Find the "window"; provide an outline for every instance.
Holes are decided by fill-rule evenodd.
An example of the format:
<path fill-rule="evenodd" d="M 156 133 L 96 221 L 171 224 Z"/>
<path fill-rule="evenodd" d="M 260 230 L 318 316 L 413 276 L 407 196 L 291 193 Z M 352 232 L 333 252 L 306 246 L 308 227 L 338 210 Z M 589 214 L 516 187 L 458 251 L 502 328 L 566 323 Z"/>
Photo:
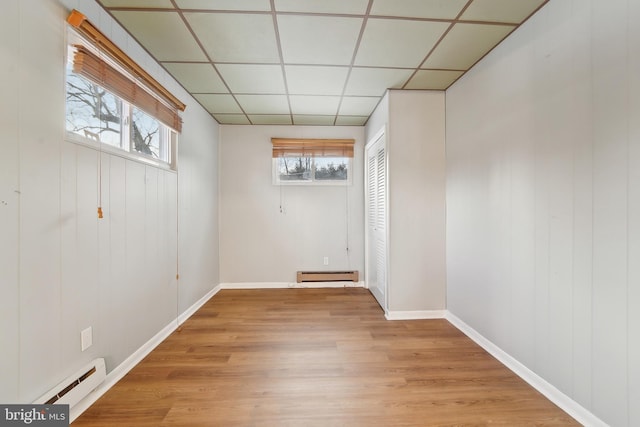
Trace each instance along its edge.
<path fill-rule="evenodd" d="M 68 138 L 88 144 L 101 144 L 139 159 L 156 164 L 164 164 L 175 168 L 175 146 L 178 133 L 181 129 L 181 120 L 176 110 L 184 110 L 184 105 L 165 93 L 166 89 L 152 86 L 157 83 L 134 63 L 122 52 L 85 20 L 84 16 L 74 10 L 68 20 L 79 32 L 69 29 L 69 42 L 66 78 L 66 127 Z"/>
<path fill-rule="evenodd" d="M 273 180 L 275 184 L 310 184 L 343 185 L 351 183 L 351 161 L 353 157 L 353 150 L 354 140 L 332 140 L 272 138 L 273 150 Z"/>

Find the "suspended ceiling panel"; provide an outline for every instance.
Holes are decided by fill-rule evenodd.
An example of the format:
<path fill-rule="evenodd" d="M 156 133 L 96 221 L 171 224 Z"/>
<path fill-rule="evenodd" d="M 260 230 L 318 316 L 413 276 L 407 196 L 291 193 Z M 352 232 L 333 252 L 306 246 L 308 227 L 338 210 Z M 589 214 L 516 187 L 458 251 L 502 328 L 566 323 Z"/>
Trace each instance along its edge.
<path fill-rule="evenodd" d="M 445 90 L 485 55 L 549 0 L 113 0 L 98 0 L 164 67 L 221 124 L 330 125 L 363 125 L 387 89 L 426 90 Z"/>

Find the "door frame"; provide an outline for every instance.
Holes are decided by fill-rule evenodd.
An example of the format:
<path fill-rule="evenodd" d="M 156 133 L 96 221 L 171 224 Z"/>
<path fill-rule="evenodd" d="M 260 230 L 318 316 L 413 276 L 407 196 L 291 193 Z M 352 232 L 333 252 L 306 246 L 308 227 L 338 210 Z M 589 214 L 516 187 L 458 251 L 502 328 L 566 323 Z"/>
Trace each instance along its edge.
<path fill-rule="evenodd" d="M 364 249 L 365 261 L 364 265 L 365 287 L 370 290 L 386 314 L 388 313 L 389 301 L 389 285 L 388 281 L 389 275 L 389 266 L 388 245 L 389 241 L 388 218 L 389 213 L 388 206 L 388 195 L 389 183 L 388 179 L 389 175 L 388 170 L 388 143 L 387 138 L 388 134 L 386 124 L 381 128 L 368 141 L 365 145 L 364 150 L 364 199 L 365 203 L 364 210 Z M 368 207 L 369 203 L 368 188 L 369 184 L 368 177 L 368 169 L 369 151 L 381 138 L 384 138 L 385 159 L 384 159 L 386 175 L 385 180 L 386 184 L 385 201 L 385 246 L 384 299 L 383 303 L 379 300 L 380 296 L 375 293 L 369 285 L 369 278 L 371 269 L 370 262 L 370 253 L 369 246 L 370 242 L 369 231 L 369 216 Z"/>

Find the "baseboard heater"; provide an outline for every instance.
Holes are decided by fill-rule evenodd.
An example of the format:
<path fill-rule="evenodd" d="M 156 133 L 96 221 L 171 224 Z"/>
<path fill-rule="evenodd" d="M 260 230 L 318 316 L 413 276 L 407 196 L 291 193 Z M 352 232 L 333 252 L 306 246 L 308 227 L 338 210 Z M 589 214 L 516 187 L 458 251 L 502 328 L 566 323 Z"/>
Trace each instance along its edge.
<path fill-rule="evenodd" d="M 68 404 L 71 408 L 103 382 L 106 377 L 106 368 L 104 358 L 99 358 L 91 362 L 66 379 L 61 382 L 34 402 L 37 404 Z"/>
<path fill-rule="evenodd" d="M 346 281 L 359 282 L 359 275 L 358 271 L 297 271 L 297 283 L 310 282 L 329 282 Z"/>

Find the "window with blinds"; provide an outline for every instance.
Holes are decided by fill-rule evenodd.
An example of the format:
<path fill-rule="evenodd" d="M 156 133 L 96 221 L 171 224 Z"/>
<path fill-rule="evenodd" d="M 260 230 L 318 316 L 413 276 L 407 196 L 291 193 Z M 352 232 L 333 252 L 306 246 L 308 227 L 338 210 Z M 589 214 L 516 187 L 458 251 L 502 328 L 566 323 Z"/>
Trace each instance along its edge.
<path fill-rule="evenodd" d="M 306 139 L 272 138 L 273 178 L 274 184 L 310 184 L 343 185 L 352 183 L 351 170 L 355 139 Z"/>
<path fill-rule="evenodd" d="M 181 130 L 182 122 L 179 113 L 186 107 L 152 78 L 86 20 L 79 12 L 73 11 L 67 20 L 69 24 L 66 81 L 66 132 L 69 140 L 89 144 L 97 144 L 122 151 L 135 158 L 175 168 L 175 155 L 177 135 Z"/>

